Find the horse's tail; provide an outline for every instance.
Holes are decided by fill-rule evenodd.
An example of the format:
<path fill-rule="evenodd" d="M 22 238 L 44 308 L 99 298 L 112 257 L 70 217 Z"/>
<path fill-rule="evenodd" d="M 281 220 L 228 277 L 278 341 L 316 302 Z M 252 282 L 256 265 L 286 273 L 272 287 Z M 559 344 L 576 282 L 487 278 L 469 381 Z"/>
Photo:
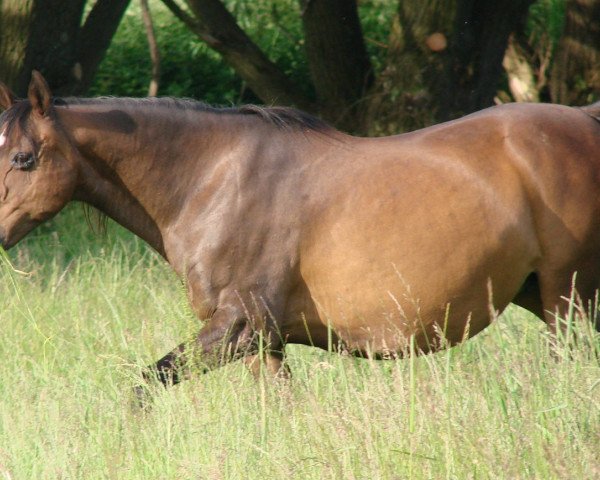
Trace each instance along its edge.
<path fill-rule="evenodd" d="M 584 106 L 579 108 L 587 114 L 599 121 L 600 121 L 600 101 L 590 105 Z"/>

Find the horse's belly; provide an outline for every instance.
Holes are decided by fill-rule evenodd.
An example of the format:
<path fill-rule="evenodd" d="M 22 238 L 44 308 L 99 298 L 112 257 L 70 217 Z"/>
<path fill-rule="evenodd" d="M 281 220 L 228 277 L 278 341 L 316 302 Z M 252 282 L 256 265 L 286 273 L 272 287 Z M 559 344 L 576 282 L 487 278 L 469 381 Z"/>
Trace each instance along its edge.
<path fill-rule="evenodd" d="M 434 261 L 437 267 L 424 261 L 422 269 L 414 270 L 410 264 L 405 268 L 403 262 L 376 262 L 371 259 L 366 264 L 369 268 L 353 268 L 346 266 L 332 269 L 309 286 L 315 307 L 312 315 L 304 315 L 305 323 L 318 333 L 312 336 L 324 340 L 326 331 L 317 327 L 331 328 L 339 340 L 351 350 L 371 351 L 377 353 L 408 349 L 409 337 L 414 336 L 418 348 L 425 351 L 435 350 L 447 344 L 454 344 L 479 332 L 490 323 L 490 312 L 501 311 L 514 298 L 531 270 L 532 257 L 504 251 L 505 255 L 493 255 L 485 261 L 464 263 L 461 270 L 461 262 L 448 260 L 444 266 Z"/>
<path fill-rule="evenodd" d="M 324 219 L 321 238 L 304 253 L 302 273 L 321 323 L 331 326 L 342 341 L 351 349 L 371 350 L 375 352 L 396 351 L 406 348 L 408 339 L 414 336 L 420 349 L 431 350 L 446 342 L 454 343 L 483 329 L 490 322 L 490 311 L 504 308 L 514 297 L 539 258 L 539 249 L 528 206 L 518 190 L 507 196 L 470 188 L 459 194 L 450 183 L 450 188 L 442 186 L 428 197 L 411 201 L 405 196 L 382 201 L 382 194 L 375 198 L 379 201 L 369 203 L 359 196 L 356 202 L 349 201 L 344 212 L 337 211 L 334 218 Z"/>

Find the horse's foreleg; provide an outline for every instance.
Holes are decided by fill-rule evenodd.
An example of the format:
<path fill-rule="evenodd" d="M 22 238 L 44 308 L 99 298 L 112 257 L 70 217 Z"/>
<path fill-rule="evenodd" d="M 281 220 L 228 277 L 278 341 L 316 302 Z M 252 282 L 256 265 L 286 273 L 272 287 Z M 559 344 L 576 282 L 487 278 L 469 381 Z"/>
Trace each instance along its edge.
<path fill-rule="evenodd" d="M 268 331 L 273 329 L 272 322 L 256 321 L 247 318 L 247 314 L 233 307 L 224 307 L 217 310 L 192 341 L 181 344 L 145 370 L 143 376 L 148 383 L 157 380 L 165 386 L 174 385 L 185 379 L 191 370 L 204 373 L 233 360 L 242 358 L 255 376 L 259 375 L 262 367 L 268 373 L 280 377 L 287 377 L 287 371 L 283 363 L 283 355 L 282 342 L 279 336 Z M 260 358 L 262 353 L 262 363 Z"/>
<path fill-rule="evenodd" d="M 207 322 L 192 341 L 183 343 L 160 359 L 154 364 L 149 366 L 143 374 L 146 381 L 151 382 L 156 379 L 165 386 L 176 384 L 185 379 L 192 367 L 196 367 L 197 371 L 204 373 L 232 360 L 256 353 L 258 349 L 255 330 L 249 321 L 234 308 L 223 308 L 216 311 L 212 318 Z"/>

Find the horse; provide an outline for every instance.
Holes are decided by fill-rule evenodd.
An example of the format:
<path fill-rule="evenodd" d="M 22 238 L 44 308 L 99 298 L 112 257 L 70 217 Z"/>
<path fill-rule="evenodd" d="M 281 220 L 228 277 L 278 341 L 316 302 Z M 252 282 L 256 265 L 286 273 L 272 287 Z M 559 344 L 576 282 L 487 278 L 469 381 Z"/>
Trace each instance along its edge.
<path fill-rule="evenodd" d="M 183 380 L 198 357 L 205 372 L 236 359 L 276 374 L 285 370 L 285 345 L 294 343 L 336 349 L 375 358 L 432 352 L 461 342 L 483 330 L 511 301 L 532 312 L 558 334 L 574 286 L 583 303 L 593 299 L 600 282 L 600 104 L 578 108 L 548 104 L 506 104 L 413 132 L 381 138 L 352 137 L 305 113 L 290 108 L 254 106 L 219 108 L 184 99 L 54 98 L 42 74 L 33 72 L 26 99 L 19 99 L 3 84 L 0 94 L 0 242 L 6 250 L 73 200 L 90 204 L 144 240 L 168 262 L 186 285 L 189 300 L 199 320 L 198 333 L 144 370 L 145 382 L 157 379 L 166 386 Z"/>

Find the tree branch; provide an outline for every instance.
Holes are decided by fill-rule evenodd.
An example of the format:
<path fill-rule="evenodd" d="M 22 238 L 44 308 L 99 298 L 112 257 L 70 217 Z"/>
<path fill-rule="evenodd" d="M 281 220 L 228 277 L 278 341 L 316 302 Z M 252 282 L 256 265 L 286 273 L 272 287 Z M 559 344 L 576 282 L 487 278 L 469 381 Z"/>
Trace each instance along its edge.
<path fill-rule="evenodd" d="M 262 51 L 246 34 L 238 25 L 235 19 L 224 6 L 220 0 L 186 0 L 193 14 L 193 17 L 182 9 L 172 0 L 162 0 L 175 16 L 188 26 L 193 32 L 209 46 L 221 54 L 223 58 L 247 84 L 252 91 L 267 104 L 273 104 L 294 105 L 305 110 L 314 111 L 314 105 L 301 93 L 299 88 L 281 71 L 277 65 L 270 61 Z"/>
<path fill-rule="evenodd" d="M 160 58 L 159 51 L 156 39 L 151 15 L 148 3 L 148 0 L 140 0 L 142 19 L 145 27 L 149 48 L 152 65 L 151 79 L 148 91 L 148 96 L 156 96 L 158 92 L 160 77 Z"/>
<path fill-rule="evenodd" d="M 193 16 L 188 13 L 179 7 L 175 1 L 171 0 L 161 0 L 164 5 L 172 12 L 174 16 L 187 26 L 190 30 L 200 36 L 197 30 L 202 28 L 201 27 Z"/>

